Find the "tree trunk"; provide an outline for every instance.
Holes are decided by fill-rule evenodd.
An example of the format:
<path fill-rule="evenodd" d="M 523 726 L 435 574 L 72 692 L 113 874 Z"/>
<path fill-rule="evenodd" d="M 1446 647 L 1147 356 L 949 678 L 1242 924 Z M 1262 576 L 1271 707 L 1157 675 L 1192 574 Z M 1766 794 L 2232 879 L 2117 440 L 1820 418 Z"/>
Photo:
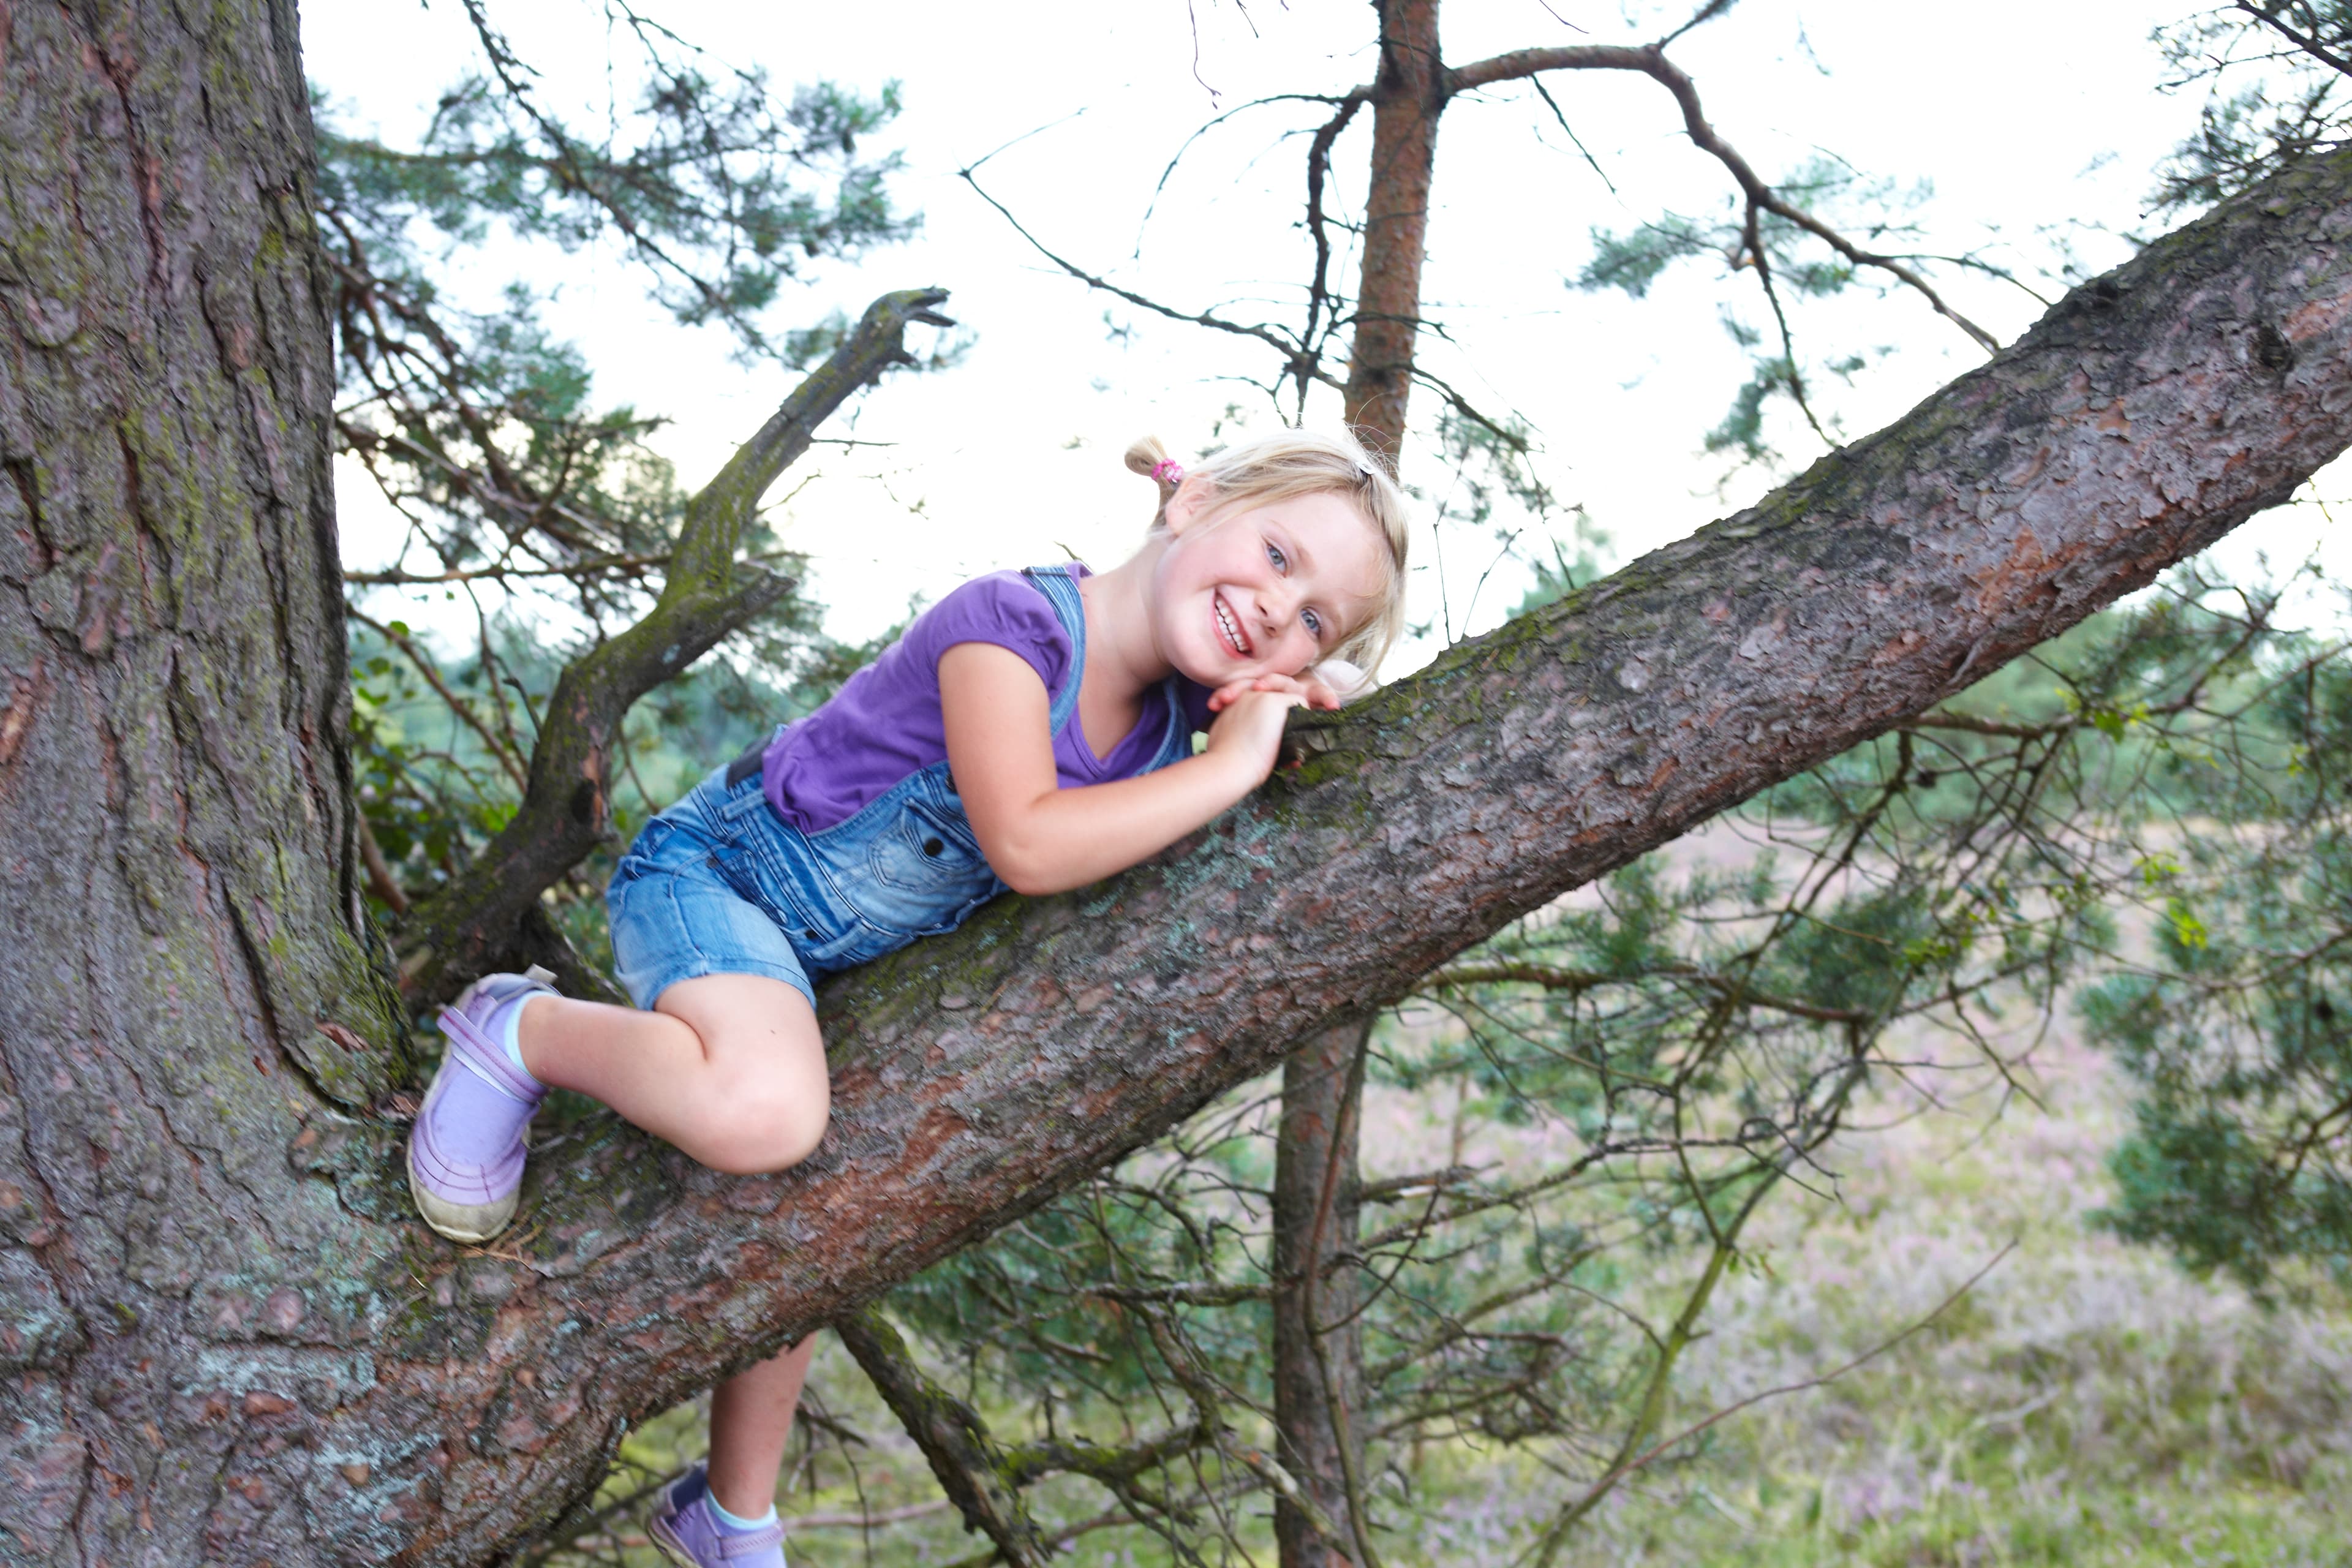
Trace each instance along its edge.
<path fill-rule="evenodd" d="M 781 1178 L 723 1178 L 607 1120 L 539 1148 L 520 1226 L 493 1254 L 441 1244 L 409 1215 L 387 1089 L 409 1075 L 356 899 L 327 468 L 327 334 L 312 259 L 302 81 L 284 0 L 170 12 L 0 1 L 0 825 L 11 984 L 0 996 L 0 1528 L 29 1563 L 478 1563 L 512 1548 L 592 1487 L 625 1425 L 857 1305 L 1146 1141 L 1309 1034 L 1360 1021 L 1452 952 L 1766 786 L 1901 721 L 2274 503 L 2352 437 L 2352 156 L 2275 180 L 2072 296 L 2013 349 L 1756 506 L 1470 645 L 1345 715 L 1302 726 L 1307 763 L 1151 863 L 1076 895 L 1000 901 L 962 930 L 833 982 L 824 998 L 835 1066 L 835 1130 L 810 1163 Z"/>
<path fill-rule="evenodd" d="M 315 1489 L 338 1461 L 311 1438 L 323 1414 L 371 1387 L 367 1346 L 388 1303 L 369 1268 L 395 1258 L 403 1240 L 288 1163 L 328 1107 L 359 1111 L 406 1077 L 398 1016 L 361 901 L 347 752 L 348 689 L 327 447 L 331 379 L 324 281 L 313 247 L 310 130 L 292 4 L 278 0 L 183 7 L 0 3 L 0 834 L 6 984 L 0 987 L 0 1532 L 10 1562 L 187 1563 L 313 1557 L 324 1534 Z"/>
<path fill-rule="evenodd" d="M 1279 1460 L 1343 1539 L 1328 1542 L 1286 1500 L 1276 1500 L 1275 1527 L 1281 1568 L 1360 1568 L 1352 1535 L 1370 1526 L 1350 1504 L 1349 1477 L 1361 1496 L 1363 1468 L 1358 1421 L 1363 1395 L 1358 1260 L 1359 1213 L 1357 1175 L 1362 1059 L 1370 1034 L 1368 1022 L 1320 1031 L 1284 1062 L 1273 1207 L 1274 1277 L 1273 1379 Z"/>
<path fill-rule="evenodd" d="M 1404 429 L 1420 316 L 1420 300 L 1438 123 L 1445 103 L 1445 75 L 1440 56 L 1438 0 L 1379 0 L 1381 57 L 1371 92 L 1375 119 L 1349 371 L 1343 395 L 1344 417 L 1393 458 Z"/>
<path fill-rule="evenodd" d="M 1369 1529 L 1349 1508 L 1347 1475 L 1360 1472 L 1360 1337 L 1352 1325 L 1355 1274 L 1328 1268 L 1333 1258 L 1354 1248 L 1358 1161 L 1354 1106 L 1344 1091 L 1369 1026 L 1349 1023 L 1311 1036 L 1284 1068 L 1274 1220 L 1276 1247 L 1273 1383 L 1283 1462 L 1326 1518 Z M 1437 0 L 1379 0 L 1381 60 L 1370 95 L 1375 115 L 1355 321 L 1343 405 L 1344 418 L 1398 470 L 1412 389 L 1438 122 L 1447 100 Z M 1299 1508 L 1277 1500 L 1276 1523 L 1281 1568 L 1357 1567 L 1318 1532 Z M 1314 1321 L 1349 1323 L 1327 1340 L 1314 1334 Z"/>

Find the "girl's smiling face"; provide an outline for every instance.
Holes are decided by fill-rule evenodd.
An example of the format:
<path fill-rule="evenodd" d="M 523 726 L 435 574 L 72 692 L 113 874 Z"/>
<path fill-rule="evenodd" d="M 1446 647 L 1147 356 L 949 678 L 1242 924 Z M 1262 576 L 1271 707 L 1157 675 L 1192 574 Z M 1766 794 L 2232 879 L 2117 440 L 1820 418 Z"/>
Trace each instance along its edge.
<path fill-rule="evenodd" d="M 1324 492 L 1217 510 L 1213 491 L 1188 480 L 1166 508 L 1169 542 L 1153 572 L 1154 635 L 1161 656 L 1183 675 L 1209 688 L 1266 674 L 1297 675 L 1337 648 L 1349 631 L 1378 612 L 1386 544 L 1355 504 L 1337 493 Z"/>

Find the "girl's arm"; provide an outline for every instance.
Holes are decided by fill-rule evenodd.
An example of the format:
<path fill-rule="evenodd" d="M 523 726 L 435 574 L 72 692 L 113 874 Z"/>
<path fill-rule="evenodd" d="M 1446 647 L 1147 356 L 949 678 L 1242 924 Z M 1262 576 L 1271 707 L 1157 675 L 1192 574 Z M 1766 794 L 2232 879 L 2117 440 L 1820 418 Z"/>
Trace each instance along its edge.
<path fill-rule="evenodd" d="M 1149 774 L 1086 787 L 1059 788 L 1049 726 L 1049 703 L 1045 683 L 1021 656 L 991 643 L 961 643 L 946 650 L 938 664 L 947 751 L 955 784 L 984 855 L 998 876 L 1017 891 L 1038 895 L 1084 886 L 1133 865 L 1213 819 L 1262 783 L 1274 766 L 1287 710 L 1302 700 L 1290 691 L 1244 691 L 1230 697 L 1211 724 L 1207 751 Z"/>

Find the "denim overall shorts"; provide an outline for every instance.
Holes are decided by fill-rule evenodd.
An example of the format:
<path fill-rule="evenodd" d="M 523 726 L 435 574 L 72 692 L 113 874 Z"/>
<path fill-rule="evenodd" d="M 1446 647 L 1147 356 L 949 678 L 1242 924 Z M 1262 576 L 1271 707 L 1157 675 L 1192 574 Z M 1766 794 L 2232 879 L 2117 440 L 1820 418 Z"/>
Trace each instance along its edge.
<path fill-rule="evenodd" d="M 814 981 L 958 926 L 1004 888 L 982 855 L 944 760 L 911 773 L 840 824 L 807 835 L 784 821 L 768 804 L 757 759 L 772 737 L 648 821 L 621 860 L 605 893 L 617 976 L 635 1006 L 649 1007 L 669 985 L 718 973 L 761 975 L 792 984 L 814 1002 Z M 1051 604 L 1073 647 L 1071 673 L 1049 708 L 1050 732 L 1057 738 L 1076 710 L 1087 647 L 1084 611 L 1076 579 L 1064 567 L 1026 573 Z M 1162 686 L 1167 738 L 1143 772 L 1157 770 L 1190 754 L 1190 731 L 1175 680 Z"/>

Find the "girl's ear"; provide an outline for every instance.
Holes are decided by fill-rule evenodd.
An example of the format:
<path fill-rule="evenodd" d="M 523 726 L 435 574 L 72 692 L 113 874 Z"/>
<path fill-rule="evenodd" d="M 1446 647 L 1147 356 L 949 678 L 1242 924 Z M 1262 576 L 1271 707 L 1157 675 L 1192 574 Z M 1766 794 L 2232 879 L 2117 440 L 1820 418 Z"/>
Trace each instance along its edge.
<path fill-rule="evenodd" d="M 1174 494 L 1166 504 L 1162 515 L 1170 535 L 1181 535 L 1208 510 L 1213 493 L 1210 485 L 1197 477 L 1188 477 L 1181 481 Z"/>

